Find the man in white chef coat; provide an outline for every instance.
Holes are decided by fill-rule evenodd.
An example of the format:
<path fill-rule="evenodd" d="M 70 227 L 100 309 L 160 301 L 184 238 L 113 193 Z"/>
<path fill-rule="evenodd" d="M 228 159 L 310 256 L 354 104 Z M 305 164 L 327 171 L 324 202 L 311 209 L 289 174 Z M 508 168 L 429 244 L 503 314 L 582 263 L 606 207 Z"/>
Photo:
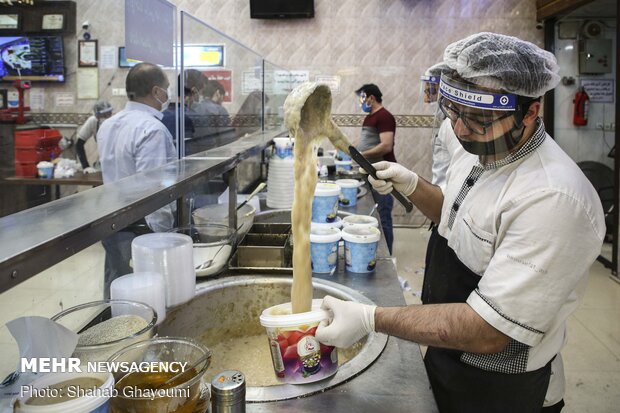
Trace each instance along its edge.
<path fill-rule="evenodd" d="M 566 155 L 546 132 L 539 116 L 542 96 L 559 83 L 558 68 L 554 55 L 532 44 L 513 37 L 491 33 L 479 33 L 449 45 L 444 52 L 444 61 L 451 69 L 441 76 L 439 107 L 449 120 L 461 147 L 454 152 L 447 171 L 444 191 L 396 163 L 380 162 L 375 164 L 379 180 L 369 179 L 378 192 L 388 193 L 394 188 L 404 194 L 433 221 L 438 223 L 439 240 L 434 247 L 428 271 L 429 292 L 427 304 L 393 308 L 371 306 L 325 297 L 323 307 L 331 313 L 330 323 L 319 326 L 315 337 L 324 344 L 346 347 L 372 331 L 382 332 L 429 346 L 425 358 L 425 365 L 439 409 L 443 412 L 558 412 L 563 407 L 564 380 L 560 351 L 566 339 L 566 321 L 578 306 L 580 286 L 586 279 L 591 265 L 599 254 L 605 233 L 602 206 L 595 190 L 574 162 Z"/>

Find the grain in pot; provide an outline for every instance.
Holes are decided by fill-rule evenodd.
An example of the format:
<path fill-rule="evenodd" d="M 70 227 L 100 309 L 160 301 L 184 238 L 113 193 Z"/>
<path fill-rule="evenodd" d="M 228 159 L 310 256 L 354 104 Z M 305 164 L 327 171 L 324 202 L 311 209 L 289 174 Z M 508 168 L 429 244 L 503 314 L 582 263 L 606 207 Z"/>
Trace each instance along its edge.
<path fill-rule="evenodd" d="M 80 333 L 78 339 L 78 346 L 86 346 L 107 343 L 134 335 L 145 328 L 149 324 L 144 318 L 133 315 L 123 315 L 114 317 L 95 325 Z"/>
<path fill-rule="evenodd" d="M 310 246 L 310 233 L 312 202 L 313 195 L 317 180 L 316 167 L 317 160 L 314 148 L 325 137 L 329 138 L 335 147 L 347 153 L 350 144 L 344 135 L 340 132 L 331 119 L 331 93 L 328 86 L 309 82 L 296 87 L 287 97 L 284 104 L 285 124 L 295 141 L 294 151 L 295 187 L 292 211 L 292 233 L 295 247 L 293 253 L 293 282 L 291 294 L 292 313 L 310 312 L 312 299 L 312 276 Z"/>

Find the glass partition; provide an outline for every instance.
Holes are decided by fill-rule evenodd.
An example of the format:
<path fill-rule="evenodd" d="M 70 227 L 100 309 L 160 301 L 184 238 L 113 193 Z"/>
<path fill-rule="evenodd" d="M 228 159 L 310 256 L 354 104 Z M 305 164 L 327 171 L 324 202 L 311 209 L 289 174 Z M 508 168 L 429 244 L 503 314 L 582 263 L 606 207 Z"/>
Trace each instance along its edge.
<path fill-rule="evenodd" d="M 238 42 L 185 12 L 181 12 L 180 24 L 181 34 L 180 48 L 178 53 L 179 65 L 183 74 L 183 86 L 181 91 L 184 104 L 182 111 L 185 125 L 182 129 L 184 146 L 183 155 L 191 155 L 226 144 L 246 135 L 263 129 L 263 60 L 261 56 Z"/>
<path fill-rule="evenodd" d="M 285 99 L 293 87 L 293 81 L 291 77 L 291 72 L 268 61 L 264 61 L 265 91 L 265 129 L 268 130 L 284 128 L 284 114 L 283 107 Z"/>

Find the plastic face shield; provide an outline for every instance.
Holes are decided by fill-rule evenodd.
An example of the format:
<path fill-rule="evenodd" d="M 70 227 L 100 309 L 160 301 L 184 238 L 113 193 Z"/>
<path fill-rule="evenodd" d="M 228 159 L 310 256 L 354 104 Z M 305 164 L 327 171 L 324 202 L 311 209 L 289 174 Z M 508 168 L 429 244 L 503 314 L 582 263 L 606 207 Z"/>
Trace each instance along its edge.
<path fill-rule="evenodd" d="M 497 155 L 509 153 L 519 142 L 523 135 L 522 115 L 517 95 L 493 92 L 478 88 L 474 85 L 458 82 L 444 76 L 440 79 L 438 106 L 441 115 L 450 120 L 456 136 L 464 149 L 471 153 L 479 155 Z"/>
<path fill-rule="evenodd" d="M 437 102 L 438 98 L 439 84 L 440 78 L 437 76 L 432 76 L 424 75 L 420 77 L 421 83 L 421 89 L 419 94 L 421 101 L 425 104 L 431 104 Z"/>

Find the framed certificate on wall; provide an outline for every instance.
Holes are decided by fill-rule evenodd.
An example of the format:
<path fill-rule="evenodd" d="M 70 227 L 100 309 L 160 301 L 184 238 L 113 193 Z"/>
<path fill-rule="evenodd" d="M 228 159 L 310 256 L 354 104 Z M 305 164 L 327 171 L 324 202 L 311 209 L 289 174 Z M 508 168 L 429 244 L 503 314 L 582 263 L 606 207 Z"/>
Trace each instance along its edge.
<path fill-rule="evenodd" d="M 98 61 L 97 40 L 78 40 L 78 67 L 98 67 Z"/>

